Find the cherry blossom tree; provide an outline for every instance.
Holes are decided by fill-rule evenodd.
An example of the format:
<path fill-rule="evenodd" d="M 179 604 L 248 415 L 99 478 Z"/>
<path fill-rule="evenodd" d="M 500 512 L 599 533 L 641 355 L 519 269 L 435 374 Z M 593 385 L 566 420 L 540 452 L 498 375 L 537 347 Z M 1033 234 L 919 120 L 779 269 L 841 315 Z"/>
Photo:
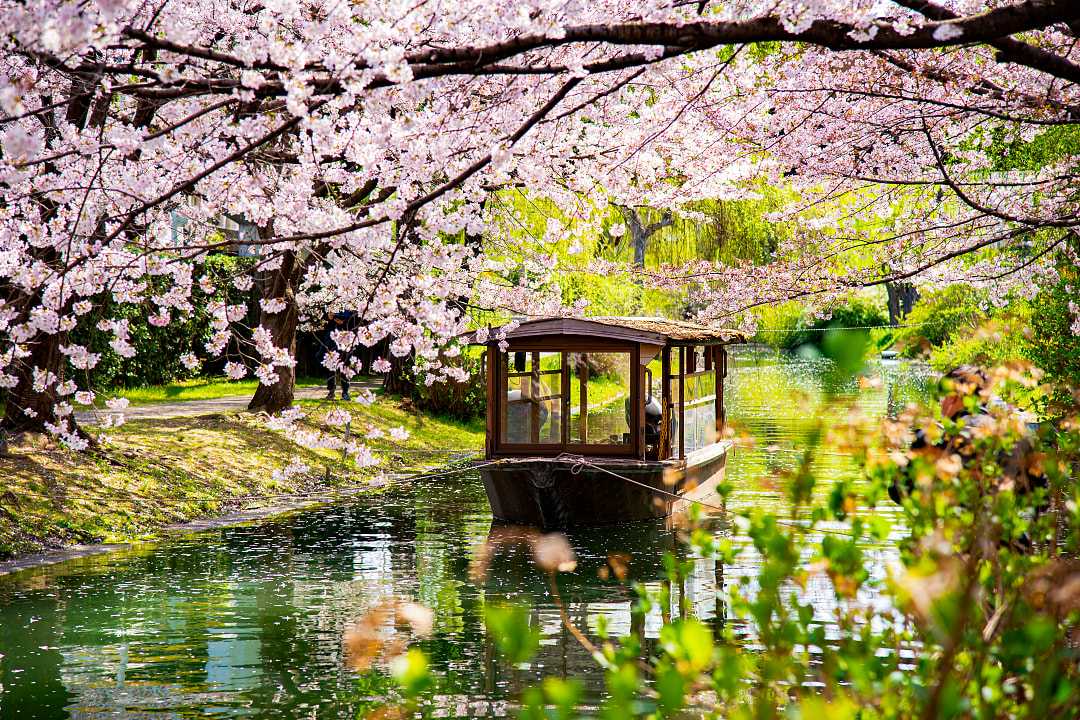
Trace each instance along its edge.
<path fill-rule="evenodd" d="M 991 149 L 1033 138 L 1039 128 L 1073 125 L 1078 78 L 1075 26 L 1080 11 L 1071 0 L 950 3 L 844 1 L 584 3 L 568 0 L 343 3 L 336 0 L 249 3 L 238 0 L 2 1 L 0 13 L 6 29 L 0 85 L 0 274 L 1 382 L 9 392 L 3 427 L 15 431 L 49 429 L 73 447 L 86 446 L 66 399 L 88 391 L 70 373 L 92 368 L 98 358 L 65 338 L 101 297 L 144 307 L 153 324 L 205 310 L 215 318 L 209 355 L 244 346 L 267 389 L 252 406 L 276 411 L 291 401 L 292 344 L 298 319 L 329 302 L 361 310 L 361 327 L 344 344 L 394 338 L 392 352 L 438 363 L 439 350 L 466 326 L 463 304 L 522 312 L 553 311 L 552 300 L 459 237 L 483 234 L 485 198 L 501 188 L 518 188 L 558 203 L 581 227 L 551 227 L 554 241 L 588 227 L 598 204 L 643 205 L 676 212 L 696 199 L 746 195 L 760 178 L 796 185 L 802 202 L 785 214 L 807 227 L 769 266 L 668 268 L 656 273 L 654 283 L 698 287 L 708 299 L 706 317 L 723 318 L 758 303 L 952 271 L 961 258 L 988 283 L 998 275 L 1048 272 L 1046 259 L 1076 225 L 1069 161 L 1019 176 L 993 168 Z M 214 231 L 215 218 L 238 215 L 261 228 L 255 267 L 262 293 L 259 325 L 239 343 L 242 309 L 225 303 L 196 308 L 191 289 L 214 284 L 200 269 L 208 255 L 229 247 Z M 131 352 L 123 322 L 103 319 L 117 353 Z M 855 226 L 870 214 L 882 219 L 873 228 Z M 176 212 L 188 220 L 183 233 L 173 231 Z M 251 276 L 227 280 L 250 288 Z M 247 372 L 233 361 L 230 376 Z"/>

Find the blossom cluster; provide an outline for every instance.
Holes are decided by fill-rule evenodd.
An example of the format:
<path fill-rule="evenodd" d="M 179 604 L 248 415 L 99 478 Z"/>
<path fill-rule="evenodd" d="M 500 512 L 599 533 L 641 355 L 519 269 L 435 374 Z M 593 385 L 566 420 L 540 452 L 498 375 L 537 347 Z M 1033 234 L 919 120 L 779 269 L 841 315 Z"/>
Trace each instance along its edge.
<path fill-rule="evenodd" d="M 296 324 L 319 325 L 327 312 L 356 312 L 356 326 L 337 331 L 323 365 L 348 377 L 360 371 L 353 349 L 387 341 L 389 356 L 426 366 L 429 380 L 461 379 L 451 349 L 475 310 L 507 315 L 571 312 L 552 283 L 551 243 L 573 244 L 600 226 L 595 209 L 613 203 L 682 212 L 697 199 L 751 197 L 764 182 L 792 189 L 792 202 L 777 215 L 799 228 L 768 264 L 652 269 L 642 281 L 695 294 L 707 320 L 728 320 L 754 305 L 802 296 L 826 300 L 847 288 L 907 277 L 942 283 L 963 274 L 1004 294 L 1053 276 L 1052 252 L 1075 227 L 1078 210 L 1070 158 L 1056 157 L 1041 167 L 994 164 L 1002 149 L 1033 142 L 1043 128 L 1071 122 L 1079 102 L 1077 84 L 1053 80 L 1080 59 L 1073 31 L 1054 22 L 1070 3 L 1051 0 L 1002 11 L 996 2 L 948 2 L 929 15 L 889 3 L 806 0 L 704 4 L 562 0 L 342 3 L 332 0 L 246 5 L 214 0 L 165 3 L 0 0 L 4 52 L 0 80 L 0 276 L 0 385 L 10 389 L 4 423 L 16 428 L 43 424 L 76 438 L 57 384 L 84 377 L 101 358 L 66 337 L 95 310 L 113 353 L 128 359 L 136 353 L 128 317 L 136 307 L 153 327 L 166 327 L 202 312 L 212 317 L 212 336 L 181 360 L 195 368 L 199 353 L 222 358 L 230 379 L 254 374 L 264 386 L 289 381 Z M 565 209 L 562 220 L 548 222 L 533 253 L 509 261 L 490 231 L 500 193 L 522 191 Z M 1000 64 L 1002 22 L 1030 35 L 1056 65 L 1013 52 Z M 255 253 L 255 260 L 229 278 L 214 277 L 206 263 L 215 253 Z M 259 296 L 257 327 L 250 327 L 248 303 L 202 299 L 222 289 Z M 238 218 L 257 232 L 224 232 Z M 371 364 L 376 373 L 391 369 L 386 356 Z"/>

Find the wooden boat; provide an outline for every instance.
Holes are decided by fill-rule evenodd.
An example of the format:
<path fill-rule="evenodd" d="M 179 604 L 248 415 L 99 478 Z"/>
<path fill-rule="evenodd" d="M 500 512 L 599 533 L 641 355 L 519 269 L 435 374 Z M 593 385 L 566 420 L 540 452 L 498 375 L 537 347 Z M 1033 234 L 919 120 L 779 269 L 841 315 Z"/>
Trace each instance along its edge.
<path fill-rule="evenodd" d="M 723 438 L 724 419 L 723 386 L 727 368 L 726 345 L 747 340 L 742 333 L 681 321 L 639 317 L 537 318 L 506 328 L 481 330 L 466 340 L 485 345 L 488 398 L 486 456 L 491 462 L 480 469 L 494 517 L 502 522 L 557 528 L 603 525 L 665 517 L 696 501 L 714 505 L 716 487 L 723 477 L 729 445 Z"/>

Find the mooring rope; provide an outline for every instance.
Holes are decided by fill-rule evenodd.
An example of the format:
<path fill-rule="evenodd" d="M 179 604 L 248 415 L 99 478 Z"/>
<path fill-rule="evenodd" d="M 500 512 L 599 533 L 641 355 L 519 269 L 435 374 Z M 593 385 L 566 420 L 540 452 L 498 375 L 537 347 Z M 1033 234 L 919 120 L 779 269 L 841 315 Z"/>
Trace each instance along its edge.
<path fill-rule="evenodd" d="M 659 494 L 666 495 L 676 500 L 684 500 L 688 502 L 695 503 L 720 512 L 725 513 L 726 509 L 720 506 L 710 504 L 700 500 L 695 500 L 633 479 L 610 470 L 588 460 L 584 456 L 562 453 L 554 459 L 559 460 L 568 460 L 574 463 L 570 470 L 571 474 L 578 475 L 585 465 L 627 482 Z"/>
<path fill-rule="evenodd" d="M 583 456 L 566 453 L 562 453 L 554 460 L 566 460 L 574 463 L 570 470 L 571 474 L 577 475 L 585 465 L 627 482 L 659 494 L 666 495 L 674 499 L 696 504 L 725 514 L 729 511 L 725 508 L 699 500 L 690 499 L 672 492 L 646 484 L 615 472 L 590 461 Z M 838 529 L 818 527 L 808 527 L 795 521 L 776 518 L 777 523 L 799 528 L 813 532 L 829 533 L 841 535 L 848 537 L 850 533 Z"/>

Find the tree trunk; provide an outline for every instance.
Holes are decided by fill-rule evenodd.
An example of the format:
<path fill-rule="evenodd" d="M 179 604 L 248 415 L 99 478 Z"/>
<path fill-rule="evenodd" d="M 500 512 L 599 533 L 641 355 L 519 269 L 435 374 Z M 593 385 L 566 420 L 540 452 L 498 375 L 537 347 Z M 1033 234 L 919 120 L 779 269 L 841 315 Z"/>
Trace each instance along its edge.
<path fill-rule="evenodd" d="M 18 379 L 16 386 L 8 392 L 5 402 L 4 416 L 0 421 L 0 429 L 13 434 L 28 432 L 46 432 L 45 423 L 56 423 L 54 406 L 58 398 L 54 385 L 39 393 L 33 389 L 33 369 L 50 372 L 60 378 L 65 360 L 59 350 L 61 339 L 59 334 L 50 335 L 39 332 L 27 344 L 31 354 L 12 370 Z M 89 78 L 73 79 L 70 87 L 65 119 L 78 128 L 99 127 L 104 124 L 109 107 L 109 94 L 104 95 L 93 103 L 94 94 L 100 83 L 100 76 Z M 46 143 L 60 135 L 52 110 L 37 116 L 44 128 Z M 44 248 L 38 256 L 42 262 L 60 272 L 64 262 L 52 249 Z M 48 224 L 55 216 L 57 208 L 43 196 L 41 224 Z M 32 296 L 18 296 L 5 298 L 15 306 L 22 302 L 28 308 L 42 301 L 39 293 Z M 73 416 L 69 420 L 71 431 L 86 436 L 77 426 Z M 104 225 L 99 218 L 94 235 L 99 237 L 103 235 Z M 154 113 L 144 111 L 142 116 L 148 124 Z M 55 171 L 55 166 L 51 161 L 45 164 L 46 171 Z M 60 314 L 68 311 L 66 303 Z M 96 51 L 91 57 L 97 57 Z"/>
<path fill-rule="evenodd" d="M 901 319 L 911 312 L 919 297 L 918 289 L 912 284 L 905 282 L 886 282 L 888 301 L 889 321 L 892 326 L 898 325 Z"/>
<path fill-rule="evenodd" d="M 634 255 L 634 267 L 643 270 L 645 266 L 646 252 L 649 240 L 654 234 L 673 223 L 673 217 L 670 211 L 665 211 L 660 220 L 645 226 L 637 210 L 629 206 L 619 205 L 619 209 L 629 227 Z M 642 313 L 644 304 L 643 281 L 641 274 L 634 276 L 633 281 L 638 287 L 635 312 Z"/>
<path fill-rule="evenodd" d="M 264 299 L 278 298 L 286 302 L 286 307 L 276 314 L 260 310 L 259 326 L 269 330 L 275 346 L 287 349 L 291 358 L 295 359 L 299 310 L 297 304 L 295 290 L 297 264 L 294 250 L 285 251 L 281 265 L 264 280 L 262 295 Z M 264 411 L 271 414 L 278 413 L 294 404 L 295 376 L 295 367 L 275 366 L 278 380 L 271 385 L 259 384 L 248 406 L 249 411 Z"/>
<path fill-rule="evenodd" d="M 4 416 L 0 421 L 0 428 L 11 434 L 30 432 L 46 433 L 45 423 L 56 423 L 54 405 L 57 400 L 55 384 L 43 392 L 37 392 L 33 386 L 33 372 L 35 368 L 58 373 L 62 363 L 62 356 L 59 350 L 60 336 L 40 334 L 29 344 L 30 355 L 12 370 L 18 379 L 18 384 L 7 393 Z"/>
<path fill-rule="evenodd" d="M 619 208 L 630 230 L 634 253 L 634 267 L 644 268 L 647 247 L 649 239 L 660 230 L 673 224 L 674 220 L 670 211 L 665 211 L 660 220 L 645 226 L 636 209 L 626 206 L 620 205 Z"/>
<path fill-rule="evenodd" d="M 387 359 L 391 364 L 391 368 L 384 378 L 383 386 L 385 393 L 406 396 L 412 396 L 415 389 L 415 378 L 412 368 L 414 361 L 414 354 L 410 353 L 404 357 L 398 357 L 390 353 Z"/>
<path fill-rule="evenodd" d="M 629 230 L 634 254 L 634 267 L 643 268 L 645 263 L 645 254 L 647 246 L 648 238 L 645 228 L 636 210 L 626 206 L 618 206 L 625 220 Z"/>

